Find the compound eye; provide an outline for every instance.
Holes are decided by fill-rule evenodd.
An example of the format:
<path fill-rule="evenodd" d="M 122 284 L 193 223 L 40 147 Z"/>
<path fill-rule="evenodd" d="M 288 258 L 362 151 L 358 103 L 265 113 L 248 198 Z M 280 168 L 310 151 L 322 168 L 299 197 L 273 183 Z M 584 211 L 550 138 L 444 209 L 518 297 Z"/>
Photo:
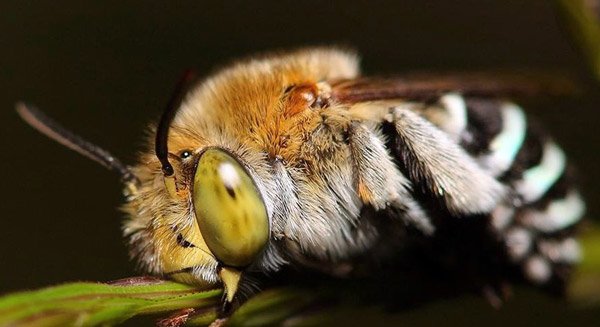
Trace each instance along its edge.
<path fill-rule="evenodd" d="M 218 260 L 227 266 L 242 267 L 250 265 L 262 251 L 266 244 L 269 236 L 269 222 L 264 202 L 257 188 L 245 168 L 227 152 L 216 148 L 212 148 L 205 151 L 201 156 L 198 163 L 194 179 L 193 194 L 193 203 L 196 216 L 202 235 L 208 247 Z"/>

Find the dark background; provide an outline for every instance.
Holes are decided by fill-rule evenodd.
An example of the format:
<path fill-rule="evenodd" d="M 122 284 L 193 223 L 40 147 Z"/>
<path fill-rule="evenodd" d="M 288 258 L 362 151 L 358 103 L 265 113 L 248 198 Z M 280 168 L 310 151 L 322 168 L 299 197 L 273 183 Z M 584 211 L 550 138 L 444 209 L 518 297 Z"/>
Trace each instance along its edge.
<path fill-rule="evenodd" d="M 141 146 L 145 127 L 159 116 L 180 73 L 187 67 L 196 67 L 203 75 L 235 58 L 261 51 L 303 46 L 336 44 L 354 47 L 362 54 L 364 73 L 385 74 L 413 71 L 508 70 L 543 70 L 581 79 L 587 91 L 577 97 L 529 99 L 527 109 L 548 127 L 580 168 L 584 191 L 589 201 L 589 217 L 599 217 L 598 118 L 600 111 L 600 90 L 591 80 L 585 61 L 550 1 L 486 0 L 434 1 L 405 0 L 396 2 L 306 1 L 228 1 L 224 5 L 196 1 L 171 3 L 106 1 L 82 4 L 78 1 L 0 2 L 0 134 L 2 195 L 0 202 L 0 293 L 77 280 L 110 280 L 136 274 L 135 267 L 128 260 L 120 229 L 123 216 L 118 209 L 121 202 L 119 179 L 97 165 L 41 136 L 19 120 L 13 109 L 15 101 L 23 99 L 36 104 L 65 125 L 108 149 L 131 164 Z M 545 322 L 549 325 L 591 325 L 592 317 L 599 321 L 599 309 L 573 310 L 553 300 L 527 292 L 498 313 L 481 301 L 472 299 L 439 303 L 406 313 L 401 320 L 412 325 L 429 325 L 441 320 L 448 324 L 484 323 L 498 326 L 516 322 Z"/>

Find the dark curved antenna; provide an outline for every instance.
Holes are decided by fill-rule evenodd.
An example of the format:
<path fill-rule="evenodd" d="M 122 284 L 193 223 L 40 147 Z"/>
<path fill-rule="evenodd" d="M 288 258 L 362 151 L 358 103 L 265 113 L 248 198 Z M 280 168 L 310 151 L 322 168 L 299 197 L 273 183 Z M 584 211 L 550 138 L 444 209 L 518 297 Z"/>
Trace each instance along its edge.
<path fill-rule="evenodd" d="M 110 170 L 118 173 L 121 177 L 122 182 L 126 184 L 135 186 L 139 185 L 139 179 L 132 173 L 130 169 L 119 160 L 107 151 L 68 130 L 46 115 L 35 106 L 21 102 L 16 104 L 16 110 L 20 117 L 33 128 L 57 142 L 100 164 Z"/>
<path fill-rule="evenodd" d="M 181 105 L 192 83 L 196 78 L 196 74 L 194 70 L 189 69 L 184 72 L 182 77 L 177 84 L 175 89 L 168 103 L 166 108 L 161 117 L 157 130 L 155 142 L 155 153 L 162 166 L 162 170 L 165 176 L 172 176 L 174 172 L 173 168 L 168 159 L 168 134 L 171 123 L 177 111 Z"/>

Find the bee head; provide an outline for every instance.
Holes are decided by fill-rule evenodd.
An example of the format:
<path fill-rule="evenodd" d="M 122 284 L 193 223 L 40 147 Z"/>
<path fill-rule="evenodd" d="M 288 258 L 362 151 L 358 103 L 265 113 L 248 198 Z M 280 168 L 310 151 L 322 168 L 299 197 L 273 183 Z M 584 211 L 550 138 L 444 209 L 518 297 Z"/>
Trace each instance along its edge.
<path fill-rule="evenodd" d="M 194 77 L 191 73 L 186 73 L 179 84 L 164 113 L 158 126 L 155 143 L 155 152 L 162 166 L 165 187 L 170 196 L 176 200 L 185 200 L 192 204 L 197 224 L 202 238 L 209 252 L 219 262 L 219 275 L 225 287 L 228 303 L 233 300 L 243 270 L 253 263 L 266 247 L 270 233 L 269 220 L 264 200 L 246 167 L 233 153 L 218 147 L 206 147 L 195 154 L 192 150 L 184 150 L 177 156 L 168 152 L 168 136 L 171 122 L 182 102 L 189 85 Z M 194 161 L 193 177 L 188 178 L 191 185 L 187 192 L 179 192 L 175 170 L 169 161 L 169 157 L 176 157 L 184 161 Z"/>

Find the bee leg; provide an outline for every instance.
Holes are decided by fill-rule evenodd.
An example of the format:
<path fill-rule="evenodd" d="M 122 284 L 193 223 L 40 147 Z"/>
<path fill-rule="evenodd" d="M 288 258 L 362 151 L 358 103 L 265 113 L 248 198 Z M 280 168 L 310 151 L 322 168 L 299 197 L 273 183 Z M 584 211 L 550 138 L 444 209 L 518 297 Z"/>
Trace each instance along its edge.
<path fill-rule="evenodd" d="M 435 228 L 423 210 L 411 194 L 411 183 L 396 166 L 384 143 L 384 137 L 361 123 L 353 122 L 348 129 L 348 138 L 354 167 L 355 185 L 358 195 L 365 204 L 369 204 L 376 210 L 383 210 L 392 207 L 401 210 L 405 221 L 416 227 L 425 234 L 429 235 L 433 234 Z"/>
<path fill-rule="evenodd" d="M 473 214 L 492 211 L 506 196 L 507 191 L 505 187 L 491 175 L 482 169 L 450 136 L 409 108 L 398 106 L 393 109 L 393 118 L 392 123 L 395 129 L 394 144 L 392 151 L 409 175 L 411 181 L 424 191 L 442 200 L 448 210 L 454 214 Z"/>
<path fill-rule="evenodd" d="M 156 324 L 159 327 L 176 327 L 183 326 L 188 320 L 192 316 L 196 313 L 196 309 L 190 308 L 186 308 L 188 309 L 183 309 L 176 312 L 170 316 L 166 318 L 158 320 Z"/>
<path fill-rule="evenodd" d="M 215 319 L 209 326 L 210 327 L 220 327 L 225 326 L 228 320 L 228 318 L 217 318 L 219 319 Z"/>

